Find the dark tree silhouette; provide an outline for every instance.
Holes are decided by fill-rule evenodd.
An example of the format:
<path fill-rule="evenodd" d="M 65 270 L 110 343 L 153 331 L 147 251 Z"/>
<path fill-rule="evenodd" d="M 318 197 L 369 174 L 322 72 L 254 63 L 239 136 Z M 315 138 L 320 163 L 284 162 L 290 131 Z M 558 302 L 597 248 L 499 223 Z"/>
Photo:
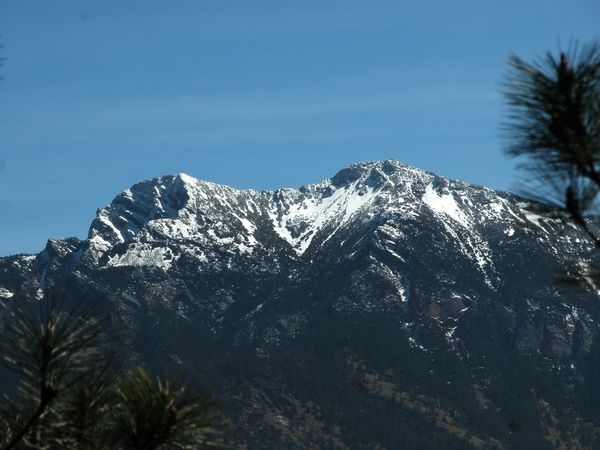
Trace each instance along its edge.
<path fill-rule="evenodd" d="M 597 40 L 581 46 L 576 42 L 571 44 L 569 50 L 555 53 L 549 52 L 530 63 L 514 55 L 510 56 L 508 73 L 502 85 L 502 92 L 509 106 L 508 120 L 502 127 L 507 142 L 505 152 L 508 156 L 521 158 L 520 168 L 524 173 L 522 193 L 568 215 L 584 231 L 600 250 L 600 234 L 592 216 L 598 209 L 598 195 L 600 191 L 600 44 Z M 591 266 L 586 274 L 600 280 L 598 269 Z"/>
<path fill-rule="evenodd" d="M 110 365 L 114 358 L 115 353 L 108 348 L 108 344 L 115 338 L 116 330 L 112 326 L 108 316 L 100 317 L 97 306 L 84 300 L 67 312 L 63 301 L 59 300 L 53 293 L 48 293 L 43 300 L 39 301 L 37 311 L 29 311 L 17 296 L 13 296 L 3 310 L 2 318 L 4 326 L 0 342 L 0 363 L 17 374 L 21 382 L 16 399 L 10 409 L 20 412 L 15 415 L 3 414 L 5 436 L 12 436 L 6 444 L 5 449 L 12 449 L 21 441 L 31 440 L 31 445 L 36 445 L 36 428 L 42 426 L 53 404 L 58 397 L 69 392 L 71 388 L 86 378 L 98 368 Z"/>
<path fill-rule="evenodd" d="M 215 419 L 216 398 L 210 389 L 187 387 L 176 378 L 154 378 L 139 367 L 123 378 L 122 360 L 126 358 L 119 348 L 120 333 L 108 316 L 102 313 L 98 303 L 90 303 L 84 298 L 72 305 L 48 291 L 35 307 L 20 301 L 16 295 L 5 300 L 0 311 L 0 363 L 17 375 L 20 383 L 16 392 L 0 406 L 0 448 L 7 450 L 15 448 L 94 448 L 155 449 L 164 446 L 168 448 L 198 448 L 221 445 L 222 441 L 216 430 L 220 423 Z"/>

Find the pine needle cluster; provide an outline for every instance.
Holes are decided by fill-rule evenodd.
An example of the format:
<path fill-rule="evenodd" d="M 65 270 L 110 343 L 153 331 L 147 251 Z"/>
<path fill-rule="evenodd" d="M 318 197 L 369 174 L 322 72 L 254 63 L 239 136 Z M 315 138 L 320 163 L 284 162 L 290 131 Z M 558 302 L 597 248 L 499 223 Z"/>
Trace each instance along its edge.
<path fill-rule="evenodd" d="M 181 382 L 178 377 L 153 377 L 140 367 L 125 371 L 122 361 L 126 358 L 120 348 L 120 333 L 108 316 L 102 314 L 97 303 L 90 303 L 83 299 L 75 305 L 69 306 L 52 293 L 47 293 L 33 310 L 14 295 L 1 305 L 0 364 L 11 370 L 19 379 L 18 389 L 0 405 L 0 449 L 148 449 L 169 448 L 186 449 L 223 446 L 217 430 L 219 423 L 215 418 L 217 400 L 210 389 L 192 389 Z"/>
<path fill-rule="evenodd" d="M 551 52 L 531 63 L 512 54 L 509 61 L 509 70 L 502 85 L 502 91 L 509 106 L 508 120 L 502 127 L 507 142 L 505 153 L 510 156 L 523 158 L 520 167 L 525 171 L 524 194 L 567 212 L 588 231 L 596 243 L 600 242 L 587 226 L 585 215 L 595 211 L 597 198 L 600 191 L 600 41 L 581 46 L 574 42 L 569 50 L 555 55 Z"/>
<path fill-rule="evenodd" d="M 600 41 L 596 40 L 584 45 L 572 42 L 568 51 L 549 52 L 530 63 L 512 54 L 509 61 L 509 70 L 502 84 L 502 92 L 509 107 L 508 121 L 501 126 L 507 143 L 504 150 L 508 156 L 521 158 L 520 168 L 525 173 L 520 188 L 524 195 L 548 206 L 581 227 L 596 247 L 600 251 L 600 227 L 598 222 L 600 185 Z M 597 289 L 600 285 L 600 267 L 598 257 L 584 270 L 570 269 L 562 280 Z"/>

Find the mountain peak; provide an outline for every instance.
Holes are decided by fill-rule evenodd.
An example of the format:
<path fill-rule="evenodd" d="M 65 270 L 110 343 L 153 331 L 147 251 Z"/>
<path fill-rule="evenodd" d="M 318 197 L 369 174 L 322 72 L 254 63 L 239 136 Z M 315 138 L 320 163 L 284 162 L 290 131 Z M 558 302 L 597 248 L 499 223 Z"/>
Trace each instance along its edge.
<path fill-rule="evenodd" d="M 177 257 L 166 253 L 157 256 L 155 249 L 167 240 L 193 242 L 199 253 L 206 256 L 207 248 L 227 248 L 234 254 L 254 251 L 259 248 L 267 252 L 275 248 L 287 249 L 292 257 L 302 257 L 309 248 L 322 246 L 338 233 L 346 233 L 348 227 L 359 227 L 374 218 L 398 214 L 415 217 L 433 214 L 449 228 L 476 229 L 482 220 L 501 220 L 511 214 L 508 206 L 495 191 L 438 176 L 390 159 L 390 160 L 355 163 L 344 168 L 330 179 L 296 189 L 282 189 L 275 191 L 238 190 L 227 186 L 202 181 L 185 174 L 169 175 L 141 182 L 118 195 L 110 205 L 99 210 L 91 226 L 84 259 L 89 261 L 119 264 L 171 264 Z M 124 248 L 121 244 L 128 246 L 127 255 L 114 256 Z"/>
<path fill-rule="evenodd" d="M 183 174 L 177 175 L 169 175 L 137 183 L 130 188 L 117 195 L 111 204 L 98 210 L 96 217 L 92 223 L 88 235 L 88 239 L 90 246 L 102 251 L 116 244 L 130 241 L 151 220 L 176 217 L 179 211 L 189 200 L 188 187 L 193 178 Z"/>
<path fill-rule="evenodd" d="M 389 160 L 364 162 L 355 163 L 348 166 L 339 171 L 331 180 L 332 185 L 339 186 L 355 182 L 359 182 L 365 183 L 374 187 L 382 183 L 390 181 L 390 177 L 396 175 L 403 176 L 403 175 L 419 173 L 424 174 L 423 170 L 408 166 L 390 158 Z"/>
<path fill-rule="evenodd" d="M 152 252 L 151 261 L 156 261 L 152 241 L 166 239 L 191 240 L 202 246 L 227 245 L 234 252 L 253 251 L 258 243 L 254 233 L 275 236 L 269 245 L 285 245 L 297 256 L 303 255 L 314 242 L 327 242 L 332 235 L 341 231 L 352 222 L 358 223 L 391 211 L 414 211 L 410 214 L 419 214 L 424 204 L 439 213 L 468 225 L 465 214 L 461 213 L 456 195 L 448 192 L 448 186 L 464 187 L 468 185 L 450 180 L 392 160 L 355 163 L 341 170 L 330 179 L 298 189 L 282 189 L 275 191 L 241 191 L 225 186 L 199 180 L 185 174 L 169 175 L 141 182 L 118 195 L 110 205 L 100 209 L 90 228 L 87 259 L 97 262 L 112 248 L 119 244 L 128 244 L 140 240 L 147 243 L 137 245 L 135 259 L 129 256 L 113 259 L 120 262 L 136 260 L 136 264 L 143 262 L 142 253 Z M 217 233 L 214 228 L 215 224 L 223 224 Z"/>

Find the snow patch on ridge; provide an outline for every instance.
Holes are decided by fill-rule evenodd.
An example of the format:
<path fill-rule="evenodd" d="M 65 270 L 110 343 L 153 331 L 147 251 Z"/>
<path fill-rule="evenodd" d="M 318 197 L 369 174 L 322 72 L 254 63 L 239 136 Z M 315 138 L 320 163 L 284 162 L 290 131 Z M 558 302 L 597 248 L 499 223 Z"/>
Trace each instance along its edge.
<path fill-rule="evenodd" d="M 139 267 L 144 266 L 148 266 L 159 267 L 166 271 L 170 269 L 175 259 L 170 249 L 163 247 L 151 248 L 144 244 L 135 244 L 124 253 L 110 258 L 107 266 L 135 266 Z"/>
<path fill-rule="evenodd" d="M 300 202 L 285 202 L 284 211 L 277 214 L 276 210 L 270 210 L 268 213 L 273 225 L 275 232 L 292 246 L 298 256 L 302 255 L 310 246 L 314 238 L 319 232 L 327 227 L 331 228 L 329 236 L 324 239 L 323 243 L 330 239 L 338 228 L 349 221 L 369 204 L 373 202 L 375 195 L 375 188 L 351 184 L 337 189 L 330 185 L 323 189 L 320 195 L 302 195 Z"/>
<path fill-rule="evenodd" d="M 433 188 L 432 184 L 428 184 L 424 195 L 423 195 L 422 199 L 430 208 L 439 213 L 444 213 L 465 227 L 469 227 L 469 222 L 451 194 L 439 195 Z"/>
<path fill-rule="evenodd" d="M 0 297 L 7 299 L 13 297 L 15 293 L 3 287 L 0 287 Z"/>
<path fill-rule="evenodd" d="M 486 284 L 493 288 L 495 283 L 493 274 L 494 270 L 490 249 L 487 240 L 478 233 L 476 224 L 482 220 L 502 220 L 510 210 L 503 199 L 493 195 L 489 202 L 479 206 L 479 213 L 470 219 L 465 213 L 473 213 L 459 205 L 452 193 L 440 194 L 435 191 L 432 184 L 427 184 L 422 201 L 438 214 L 443 214 L 453 219 L 452 221 L 443 221 L 446 230 L 453 238 L 462 254 L 467 255 L 476 263 L 485 279 Z M 461 197 L 463 203 L 472 205 L 471 199 L 467 197 Z M 459 225 L 458 229 L 455 224 Z M 490 194 L 494 193 L 490 190 Z"/>

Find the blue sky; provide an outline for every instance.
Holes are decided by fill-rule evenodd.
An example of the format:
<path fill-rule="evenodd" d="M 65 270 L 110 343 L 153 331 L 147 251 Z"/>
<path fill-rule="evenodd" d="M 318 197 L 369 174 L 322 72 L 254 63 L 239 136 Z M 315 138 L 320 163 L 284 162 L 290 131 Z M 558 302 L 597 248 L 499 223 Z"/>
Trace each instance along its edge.
<path fill-rule="evenodd" d="M 600 33 L 600 2 L 594 0 L 323 1 L 131 0 L 0 0 L 0 55 L 7 58 L 0 70 L 0 181 L 0 255 L 41 252 L 48 238 L 75 236 L 84 239 L 97 208 L 108 205 L 117 194 L 139 181 L 179 172 L 241 189 L 274 189 L 314 183 L 333 176 L 340 168 L 355 162 L 392 158 L 440 175 L 508 191 L 515 181 L 515 163 L 502 156 L 499 129 L 504 109 L 498 89 L 510 52 L 527 59 L 568 44 L 572 37 L 586 43 Z"/>

